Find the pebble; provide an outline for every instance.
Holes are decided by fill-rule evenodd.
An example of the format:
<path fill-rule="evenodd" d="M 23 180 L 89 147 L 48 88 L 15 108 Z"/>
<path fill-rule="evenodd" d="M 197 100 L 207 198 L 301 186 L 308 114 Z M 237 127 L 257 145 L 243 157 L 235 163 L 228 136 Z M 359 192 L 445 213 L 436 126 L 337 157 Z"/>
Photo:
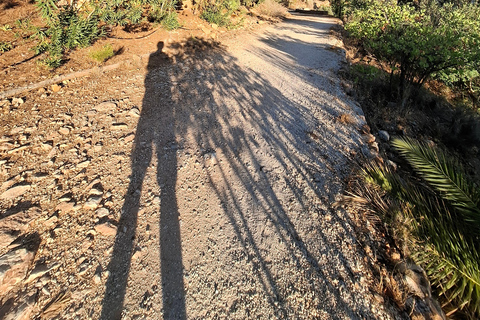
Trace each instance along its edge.
<path fill-rule="evenodd" d="M 59 133 L 63 135 L 65 135 L 69 134 L 70 130 L 69 128 L 63 127 L 57 131 L 59 132 Z"/>
<path fill-rule="evenodd" d="M 379 138 L 383 141 L 388 142 L 390 140 L 390 136 L 387 131 L 383 130 L 381 130 L 378 132 Z"/>
<path fill-rule="evenodd" d="M 115 236 L 117 232 L 117 228 L 109 223 L 104 223 L 102 224 L 96 225 L 94 228 L 96 232 L 106 236 Z"/>
<path fill-rule="evenodd" d="M 117 106 L 116 103 L 112 102 L 105 102 L 101 103 L 95 107 L 95 110 L 99 112 L 106 112 L 115 110 Z"/>
<path fill-rule="evenodd" d="M 96 209 L 100 203 L 102 199 L 102 196 L 95 195 L 91 195 L 83 206 L 84 209 Z"/>
<path fill-rule="evenodd" d="M 110 213 L 108 209 L 103 207 L 96 210 L 96 215 L 98 218 L 102 218 L 108 216 Z"/>
<path fill-rule="evenodd" d="M 75 206 L 75 203 L 73 202 L 61 202 L 56 206 L 56 210 L 58 210 L 62 212 L 63 213 L 67 213 L 73 210 Z"/>
<path fill-rule="evenodd" d="M 27 185 L 21 185 L 11 188 L 4 192 L 0 195 L 0 199 L 6 200 L 10 200 L 18 197 L 22 195 L 28 191 L 31 187 L 31 185 Z"/>

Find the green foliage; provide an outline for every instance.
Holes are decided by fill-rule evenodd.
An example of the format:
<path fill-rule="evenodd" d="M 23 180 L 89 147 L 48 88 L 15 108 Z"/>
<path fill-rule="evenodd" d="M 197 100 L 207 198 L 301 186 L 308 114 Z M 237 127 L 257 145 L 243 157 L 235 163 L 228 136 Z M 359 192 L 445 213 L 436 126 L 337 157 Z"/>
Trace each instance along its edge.
<path fill-rule="evenodd" d="M 10 25 L 6 24 L 1 26 L 0 25 L 0 30 L 5 31 L 11 31 L 12 29 L 12 27 Z"/>
<path fill-rule="evenodd" d="M 0 52 L 5 52 L 9 51 L 13 48 L 12 44 L 8 42 L 0 41 Z"/>
<path fill-rule="evenodd" d="M 72 50 L 78 47 L 87 47 L 100 37 L 104 35 L 103 29 L 98 26 L 98 16 L 94 14 L 84 16 L 72 8 L 67 8 L 61 10 L 55 15 L 48 18 L 48 27 L 46 31 L 38 30 L 35 35 L 40 41 L 36 48 L 36 53 L 48 52 L 48 56 L 44 61 L 46 65 L 52 68 L 58 67 L 61 63 L 64 53 L 69 50 Z M 38 0 L 38 7 L 42 5 L 41 0 Z M 45 9 L 43 12 L 51 13 Z M 48 8 L 49 0 L 46 0 Z"/>
<path fill-rule="evenodd" d="M 113 48 L 110 44 L 105 44 L 102 48 L 94 50 L 90 50 L 89 57 L 97 61 L 98 62 L 104 62 L 106 61 L 115 55 Z"/>
<path fill-rule="evenodd" d="M 433 74 L 480 62 L 480 17 L 480 7 L 468 5 L 461 7 L 454 7 L 449 4 L 443 6 L 433 5 L 423 8 L 418 8 L 408 4 L 400 5 L 395 2 L 388 0 L 369 2 L 367 8 L 355 8 L 347 19 L 346 28 L 353 37 L 360 40 L 365 49 L 380 61 L 387 63 L 392 71 L 400 75 L 402 93 L 405 84 L 410 83 L 420 85 Z"/>
<path fill-rule="evenodd" d="M 219 26 L 225 26 L 229 25 L 230 21 L 230 13 L 225 9 L 223 5 L 210 5 L 204 9 L 200 17 L 210 23 L 216 24 Z"/>
<path fill-rule="evenodd" d="M 162 18 L 161 23 L 163 27 L 167 30 L 172 30 L 180 28 L 181 26 L 178 20 L 178 16 L 175 10 L 170 12 L 167 12 Z"/>
<path fill-rule="evenodd" d="M 411 243 L 414 260 L 423 266 L 440 295 L 455 308 L 462 309 L 464 313 L 472 319 L 480 317 L 480 244 L 479 240 L 480 216 L 479 189 L 477 185 L 468 179 L 458 161 L 440 151 L 410 140 L 394 139 L 392 145 L 408 162 L 425 183 L 412 179 L 403 178 L 381 166 L 370 166 L 364 170 L 366 181 L 377 185 L 402 204 L 394 207 L 401 207 L 405 221 L 409 221 L 408 228 L 416 240 Z M 383 204 L 383 206 L 375 205 L 375 210 L 384 215 L 390 211 L 383 200 L 374 202 Z"/>

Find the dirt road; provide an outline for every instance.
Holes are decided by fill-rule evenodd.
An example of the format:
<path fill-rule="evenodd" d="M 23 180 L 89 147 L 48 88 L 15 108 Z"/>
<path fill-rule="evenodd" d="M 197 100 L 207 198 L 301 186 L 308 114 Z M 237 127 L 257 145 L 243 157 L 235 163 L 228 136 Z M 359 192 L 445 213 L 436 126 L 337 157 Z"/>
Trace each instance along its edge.
<path fill-rule="evenodd" d="M 28 100 L 6 119 L 19 122 L 0 133 L 16 142 L 23 133 L 30 143 L 18 152 L 4 151 L 3 174 L 11 184 L 2 187 L 0 194 L 15 185 L 28 186 L 18 198 L 7 193 L 0 203 L 4 209 L 36 206 L 43 213 L 30 225 L 41 237 L 35 263 L 47 266 L 49 271 L 26 285 L 23 293 L 36 292 L 35 311 L 43 310 L 58 292 L 68 290 L 70 299 L 59 319 L 275 319 L 391 319 L 399 316 L 369 290 L 372 277 L 354 235 L 348 216 L 332 205 L 342 192 L 342 181 L 349 172 L 352 156 L 364 146 L 358 129 L 364 124 L 359 110 L 341 89 L 338 74 L 344 55 L 328 29 L 337 22 L 332 18 L 295 15 L 281 23 L 267 28 L 260 35 L 244 35 L 170 64 L 165 43 L 158 43 L 159 50 L 150 56 L 146 70 L 134 68 L 104 76 L 90 77 L 88 84 L 69 84 L 62 96 Z M 24 119 L 20 110 L 32 110 L 32 118 Z M 209 46 L 213 44 L 198 41 L 193 46 Z M 8 142 L 16 149 L 22 143 Z M 33 121 L 35 130 L 26 131 Z"/>

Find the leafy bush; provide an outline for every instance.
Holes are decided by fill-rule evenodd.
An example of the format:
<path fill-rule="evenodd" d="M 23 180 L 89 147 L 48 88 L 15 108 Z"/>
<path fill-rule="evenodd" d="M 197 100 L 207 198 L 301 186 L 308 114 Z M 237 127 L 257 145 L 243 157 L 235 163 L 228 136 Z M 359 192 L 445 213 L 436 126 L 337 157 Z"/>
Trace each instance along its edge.
<path fill-rule="evenodd" d="M 216 24 L 219 26 L 225 26 L 229 25 L 230 21 L 230 13 L 229 11 L 225 9 L 223 5 L 217 5 L 213 4 L 215 5 L 210 5 L 204 9 L 200 17 L 210 23 Z"/>
<path fill-rule="evenodd" d="M 409 83 L 413 83 L 420 87 L 432 74 L 474 64 L 480 62 L 480 19 L 480 7 L 469 5 L 461 7 L 454 7 L 449 4 L 443 6 L 433 5 L 427 8 L 417 8 L 408 4 L 400 5 L 395 2 L 388 0 L 382 1 L 369 2 L 366 8 L 355 9 L 347 19 L 346 28 L 352 36 L 360 40 L 366 50 L 379 60 L 388 64 L 392 73 L 398 73 L 400 77 L 400 91 L 402 95 L 405 91 L 405 86 Z"/>
<path fill-rule="evenodd" d="M 55 67 L 61 64 L 64 55 L 68 50 L 72 50 L 78 47 L 85 47 L 90 45 L 105 34 L 103 26 L 107 24 L 124 26 L 128 24 L 138 24 L 148 15 L 152 21 L 161 23 L 166 29 L 171 30 L 179 27 L 178 18 L 175 10 L 176 0 L 109 0 L 105 1 L 95 0 L 88 0 L 79 7 L 76 2 L 59 9 L 55 0 L 36 0 L 37 6 L 48 28 L 37 29 L 35 35 L 40 41 L 36 48 L 37 53 L 47 52 L 48 56 L 43 62 L 48 66 Z"/>
<path fill-rule="evenodd" d="M 178 20 L 178 16 L 175 10 L 170 12 L 166 13 L 162 18 L 161 22 L 163 27 L 167 30 L 172 30 L 177 29 L 181 26 Z"/>
<path fill-rule="evenodd" d="M 60 10 L 57 14 L 53 14 L 51 10 L 56 5 L 52 2 L 50 6 L 47 1 L 37 3 L 44 17 L 48 22 L 48 28 L 43 32 L 40 28 L 35 35 L 40 41 L 36 48 L 37 53 L 48 52 L 48 56 L 44 61 L 47 66 L 54 68 L 60 66 L 64 53 L 68 50 L 72 50 L 78 47 L 87 47 L 100 37 L 104 35 L 103 29 L 98 26 L 98 16 L 93 14 L 85 17 L 80 13 L 72 8 Z"/>
<path fill-rule="evenodd" d="M 396 139 L 391 144 L 408 162 L 423 181 L 423 183 L 413 178 L 401 177 L 382 166 L 370 166 L 365 171 L 366 180 L 382 188 L 395 201 L 391 202 L 372 198 L 375 210 L 383 215 L 400 211 L 403 216 L 400 220 L 408 223 L 407 229 L 414 235 L 409 240 L 414 260 L 423 266 L 437 291 L 453 309 L 462 309 L 472 320 L 480 316 L 480 244 L 479 240 L 480 222 L 480 188 L 468 178 L 459 163 L 443 152 L 411 140 Z"/>

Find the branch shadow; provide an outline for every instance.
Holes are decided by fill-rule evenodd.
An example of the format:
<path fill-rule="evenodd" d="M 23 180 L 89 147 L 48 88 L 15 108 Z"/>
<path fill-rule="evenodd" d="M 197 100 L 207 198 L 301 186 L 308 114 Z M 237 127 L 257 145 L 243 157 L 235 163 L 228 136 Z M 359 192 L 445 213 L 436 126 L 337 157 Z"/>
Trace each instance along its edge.
<path fill-rule="evenodd" d="M 344 253 L 346 243 L 354 243 L 350 228 L 330 206 L 342 186 L 340 181 L 331 177 L 345 175 L 349 148 L 358 148 L 359 136 L 335 123 L 335 117 L 346 108 L 330 94 L 321 99 L 315 96 L 329 81 L 327 74 L 309 75 L 317 64 L 303 61 L 302 52 L 312 50 L 312 44 L 294 38 L 281 36 L 262 43 L 276 51 L 273 56 L 269 50 L 249 50 L 249 54 L 284 72 L 270 78 L 242 64 L 240 60 L 215 42 L 198 39 L 176 45 L 186 53 L 191 46 L 213 49 L 173 58 L 179 63 L 167 66 L 169 60 L 162 50 L 163 44 L 159 43 L 158 51 L 150 56 L 145 84 L 145 93 L 131 157 L 131 176 L 108 269 L 110 273 L 103 302 L 101 319 L 121 319 L 134 247 L 142 184 L 153 158 L 157 159 L 157 181 L 160 191 L 160 266 L 163 313 L 163 319 L 184 319 L 191 313 L 195 319 L 201 311 L 204 318 L 233 317 L 236 310 L 243 310 L 242 317 L 258 317 L 250 306 L 257 302 L 264 317 L 354 319 L 373 318 L 370 303 L 354 301 L 355 292 L 345 293 L 345 276 L 354 279 L 358 273 Z M 192 266 L 185 267 L 184 252 L 185 237 L 192 237 L 179 222 L 180 216 L 190 214 L 179 209 L 180 190 L 179 169 L 186 162 L 185 149 L 202 167 L 201 173 L 212 193 L 207 196 L 218 200 L 220 211 L 209 223 L 225 223 L 225 228 L 214 229 L 209 236 L 218 245 L 220 253 L 212 268 L 245 268 L 237 271 L 250 277 L 253 289 L 235 288 L 226 284 L 240 280 L 235 274 L 222 273 L 221 279 L 213 279 L 209 273 L 201 273 L 202 281 L 214 283 L 214 290 L 207 296 L 201 291 L 202 299 L 196 299 L 192 291 L 196 284 L 190 276 L 194 271 Z M 319 315 L 305 314 L 304 305 L 295 303 L 292 297 L 313 295 L 310 310 L 317 310 Z M 329 222 L 312 220 L 313 212 L 320 218 L 332 215 L 339 234 L 320 227 L 330 227 Z M 212 301 L 227 299 L 226 291 L 237 296 L 237 302 L 221 308 Z M 287 70 L 281 59 L 298 61 L 299 70 Z M 299 88 L 298 98 L 284 93 L 291 87 Z M 196 263 L 214 263 L 198 253 Z M 293 75 L 300 83 L 282 84 Z M 227 244 L 223 237 L 229 230 L 231 235 Z M 262 297 L 262 301 L 251 302 L 257 295 Z M 322 27 L 308 22 L 308 28 Z"/>

